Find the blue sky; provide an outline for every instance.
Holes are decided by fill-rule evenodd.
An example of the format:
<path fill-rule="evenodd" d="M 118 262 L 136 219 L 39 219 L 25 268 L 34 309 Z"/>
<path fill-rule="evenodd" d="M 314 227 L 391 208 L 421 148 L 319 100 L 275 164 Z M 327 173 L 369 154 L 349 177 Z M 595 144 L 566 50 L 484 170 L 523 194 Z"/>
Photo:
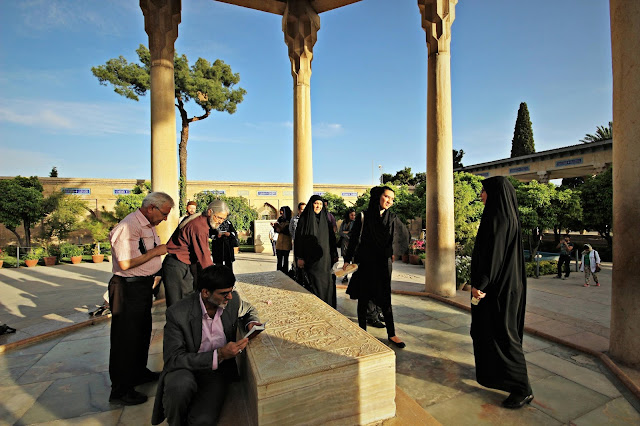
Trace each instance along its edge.
<path fill-rule="evenodd" d="M 0 0 L 0 175 L 47 175 L 54 165 L 63 177 L 150 178 L 149 95 L 135 102 L 115 94 L 111 87 L 100 86 L 89 69 L 121 55 L 133 62 L 137 46 L 149 43 L 138 1 L 127 0 Z M 578 143 L 581 138 L 612 119 L 612 89 L 609 8 L 608 0 L 545 0 L 531 1 L 493 0 L 459 0 L 452 30 L 451 56 L 453 147 L 464 150 L 463 164 L 468 165 L 508 157 L 519 103 L 528 103 L 537 152 Z M 389 174 L 408 166 L 415 173 L 426 169 L 426 96 L 427 50 L 416 0 L 367 0 L 321 14 L 321 27 L 314 50 L 311 79 L 314 183 L 371 184 L 382 168 Z M 280 17 L 210 0 L 184 0 L 176 51 L 187 55 L 192 64 L 200 56 L 210 61 L 222 59 L 238 72 L 247 95 L 235 114 L 215 113 L 206 120 L 192 124 L 188 146 L 188 180 L 291 182 L 293 173 L 292 80 Z M 190 115 L 200 114 L 199 106 L 189 105 Z"/>

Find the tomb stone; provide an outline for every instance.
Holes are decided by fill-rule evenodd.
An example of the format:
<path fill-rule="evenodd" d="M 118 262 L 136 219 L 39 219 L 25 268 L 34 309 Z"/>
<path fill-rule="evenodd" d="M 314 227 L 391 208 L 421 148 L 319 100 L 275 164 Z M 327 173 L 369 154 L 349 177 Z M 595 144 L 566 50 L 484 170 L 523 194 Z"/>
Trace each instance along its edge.
<path fill-rule="evenodd" d="M 258 311 L 261 321 L 267 321 L 266 330 L 251 341 L 240 363 L 246 390 L 247 405 L 252 424 L 266 425 L 321 424 L 367 424 L 390 418 L 395 416 L 395 353 L 380 341 L 361 329 L 353 322 L 307 291 L 280 271 L 237 275 L 236 287 L 243 300 L 249 301 Z"/>

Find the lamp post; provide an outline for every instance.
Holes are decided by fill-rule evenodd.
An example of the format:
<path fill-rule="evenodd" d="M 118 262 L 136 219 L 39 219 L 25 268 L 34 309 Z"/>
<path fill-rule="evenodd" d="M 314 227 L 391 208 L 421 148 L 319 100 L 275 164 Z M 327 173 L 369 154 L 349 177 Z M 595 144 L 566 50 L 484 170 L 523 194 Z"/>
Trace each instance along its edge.
<path fill-rule="evenodd" d="M 381 165 L 378 166 L 379 170 L 379 174 L 380 174 L 379 180 L 381 185 L 384 184 L 383 179 L 383 166 Z"/>

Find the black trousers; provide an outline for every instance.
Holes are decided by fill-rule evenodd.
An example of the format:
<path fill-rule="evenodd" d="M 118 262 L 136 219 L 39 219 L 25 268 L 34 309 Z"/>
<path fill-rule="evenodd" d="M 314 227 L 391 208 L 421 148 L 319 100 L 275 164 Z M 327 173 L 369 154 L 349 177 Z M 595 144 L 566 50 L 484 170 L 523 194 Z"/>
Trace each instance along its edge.
<path fill-rule="evenodd" d="M 224 403 L 229 381 L 222 373 L 212 370 L 191 371 L 184 369 L 179 369 L 166 374 L 164 381 L 163 406 L 167 421 L 171 425 L 215 425 L 217 421 Z"/>
<path fill-rule="evenodd" d="M 370 301 L 366 295 L 361 294 L 358 298 L 357 309 L 358 321 L 359 325 L 363 330 L 367 330 L 367 318 L 369 314 L 370 305 Z M 396 335 L 392 309 L 390 304 L 387 308 L 381 308 L 384 318 L 388 337 L 390 338 Z"/>
<path fill-rule="evenodd" d="M 163 280 L 165 288 L 166 304 L 167 308 L 178 301 L 190 294 L 194 291 L 194 277 L 191 270 L 191 265 L 186 264 L 177 259 L 174 255 L 168 254 L 163 261 Z"/>
<path fill-rule="evenodd" d="M 557 270 L 558 277 L 562 277 L 562 266 L 564 265 L 565 278 L 570 276 L 570 268 L 571 256 L 569 255 L 563 255 L 561 254 L 558 261 Z"/>
<path fill-rule="evenodd" d="M 152 325 L 152 316 L 151 318 L 153 276 L 145 277 L 124 278 L 114 275 L 109 282 L 109 302 L 112 313 L 110 340 L 109 372 L 112 385 L 112 393 L 117 396 L 131 390 L 146 370 Z"/>
<path fill-rule="evenodd" d="M 284 272 L 286 274 L 288 273 L 289 267 L 288 263 L 289 255 L 290 250 L 276 250 L 277 260 L 277 270 L 280 271 Z"/>

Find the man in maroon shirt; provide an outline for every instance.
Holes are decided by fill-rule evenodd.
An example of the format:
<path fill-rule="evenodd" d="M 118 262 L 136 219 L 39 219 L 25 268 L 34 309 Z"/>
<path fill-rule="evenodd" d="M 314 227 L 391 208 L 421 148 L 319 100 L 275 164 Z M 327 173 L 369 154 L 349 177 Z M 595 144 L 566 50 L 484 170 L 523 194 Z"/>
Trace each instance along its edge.
<path fill-rule="evenodd" d="M 198 264 L 203 269 L 213 264 L 209 244 L 209 236 L 211 231 L 216 229 L 227 217 L 229 213 L 229 208 L 223 200 L 214 200 L 202 214 L 194 214 L 184 219 L 176 229 L 167 244 L 167 255 L 163 263 L 163 279 L 165 286 L 166 303 L 168 307 L 194 291 L 194 276 L 191 270 L 191 264 Z"/>

